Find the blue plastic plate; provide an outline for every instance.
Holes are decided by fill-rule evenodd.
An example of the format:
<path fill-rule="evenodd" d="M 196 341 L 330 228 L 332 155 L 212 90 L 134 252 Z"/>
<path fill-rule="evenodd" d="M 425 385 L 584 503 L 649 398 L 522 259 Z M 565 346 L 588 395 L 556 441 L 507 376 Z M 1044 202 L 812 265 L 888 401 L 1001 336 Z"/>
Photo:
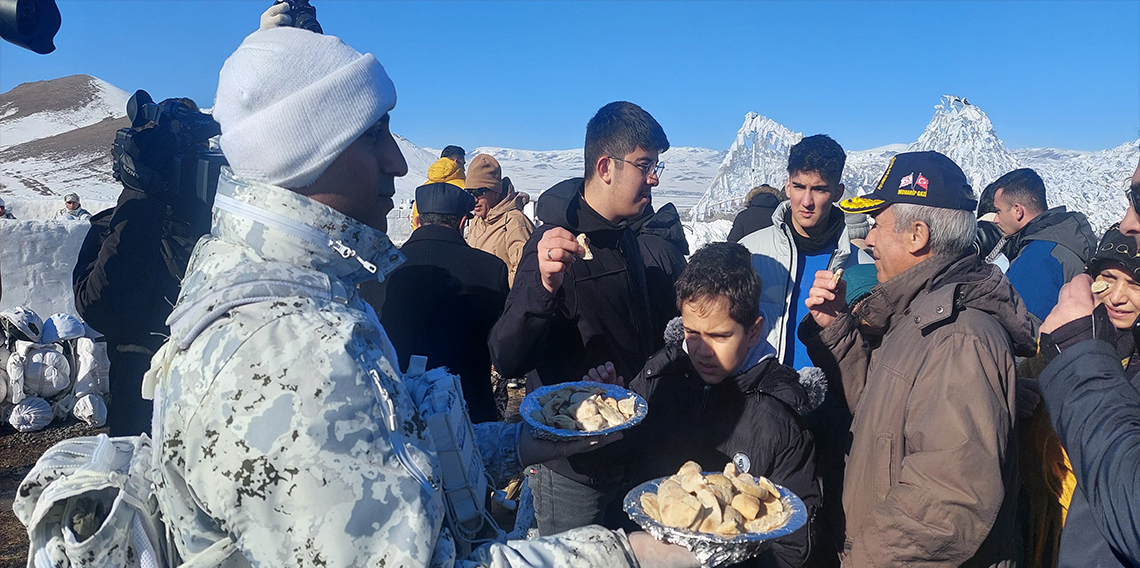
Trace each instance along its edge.
<path fill-rule="evenodd" d="M 647 414 L 648 406 L 644 398 L 631 391 L 616 385 L 605 384 L 586 381 L 575 381 L 540 387 L 527 395 L 521 403 L 519 412 L 525 422 L 529 424 L 535 437 L 548 440 L 565 440 L 600 436 L 629 428 L 641 422 Z M 605 390 L 604 395 L 618 400 L 622 400 L 631 397 L 635 398 L 635 412 L 629 420 L 617 426 L 594 431 L 565 430 L 549 426 L 531 418 L 531 411 L 541 410 L 538 399 L 550 392 L 560 390 L 567 387 L 598 388 Z"/>

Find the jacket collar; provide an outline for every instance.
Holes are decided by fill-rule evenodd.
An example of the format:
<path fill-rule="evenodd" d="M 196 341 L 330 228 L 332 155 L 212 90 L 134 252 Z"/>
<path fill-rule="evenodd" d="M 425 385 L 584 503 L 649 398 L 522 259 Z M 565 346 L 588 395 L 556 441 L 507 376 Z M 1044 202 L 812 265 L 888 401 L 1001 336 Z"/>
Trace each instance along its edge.
<path fill-rule="evenodd" d="M 457 230 L 439 225 L 425 225 L 415 230 L 406 242 L 404 246 L 413 242 L 426 241 L 439 241 L 468 246 L 462 235 Z"/>
<path fill-rule="evenodd" d="M 868 329 L 877 335 L 885 334 L 890 327 L 895 316 L 906 311 L 912 302 L 923 290 L 928 288 L 932 280 L 959 258 L 935 256 L 927 259 L 901 273 L 887 282 L 875 286 L 864 300 L 854 307 L 853 315 Z"/>
<path fill-rule="evenodd" d="M 537 205 L 537 215 L 542 222 L 565 228 L 573 232 L 591 234 L 591 240 L 595 240 L 594 234 L 608 231 L 621 232 L 627 228 L 627 222 L 614 223 L 603 217 L 589 206 L 583 196 L 585 182 L 583 178 L 573 178 L 559 183 L 549 189 L 540 196 Z"/>
<path fill-rule="evenodd" d="M 370 279 L 382 280 L 404 260 L 403 256 L 383 232 L 367 226 L 323 204 L 284 188 L 246 180 L 234 176 L 228 168 L 224 168 L 220 178 L 213 213 L 212 235 L 221 240 L 249 249 L 265 260 L 319 271 L 341 280 L 352 286 Z"/>
<path fill-rule="evenodd" d="M 523 207 L 529 200 L 529 195 L 517 192 L 517 190 L 512 189 L 498 204 L 489 210 L 486 218 L 482 221 L 489 224 L 493 224 L 497 222 L 510 211 L 515 210 L 521 211 Z"/>

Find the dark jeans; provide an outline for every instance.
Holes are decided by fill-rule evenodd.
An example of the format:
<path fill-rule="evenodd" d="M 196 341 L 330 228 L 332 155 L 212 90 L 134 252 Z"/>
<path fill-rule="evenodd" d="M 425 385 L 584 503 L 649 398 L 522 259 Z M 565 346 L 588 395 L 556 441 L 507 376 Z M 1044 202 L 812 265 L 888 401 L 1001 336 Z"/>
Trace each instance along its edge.
<path fill-rule="evenodd" d="M 527 468 L 526 472 L 534 501 L 535 513 L 540 536 L 548 536 L 584 526 L 594 524 L 602 525 L 605 509 L 617 494 L 613 492 L 607 493 L 601 492 L 567 478 L 542 465 L 536 465 Z"/>

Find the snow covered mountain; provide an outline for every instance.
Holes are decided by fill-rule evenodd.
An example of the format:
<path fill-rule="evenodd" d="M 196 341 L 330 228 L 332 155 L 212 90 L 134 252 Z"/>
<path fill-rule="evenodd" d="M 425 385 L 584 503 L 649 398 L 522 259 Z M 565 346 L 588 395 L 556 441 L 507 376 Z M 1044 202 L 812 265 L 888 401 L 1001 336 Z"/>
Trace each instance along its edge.
<path fill-rule="evenodd" d="M 791 147 L 804 138 L 801 133 L 792 131 L 776 122 L 755 112 L 749 112 L 729 149 L 712 182 L 698 202 L 691 210 L 691 218 L 698 221 L 711 220 L 719 216 L 731 216 L 741 209 L 743 198 L 751 188 L 766 183 L 779 188 L 786 176 L 787 157 Z"/>
<path fill-rule="evenodd" d="M 545 151 L 518 150 L 493 147 L 480 147 L 468 151 L 467 158 L 469 163 L 475 155 L 484 153 L 493 156 L 500 162 L 505 176 L 510 177 L 517 189 L 530 193 L 533 198 L 557 183 L 573 177 L 582 177 L 584 173 L 583 149 Z M 659 157 L 666 165 L 658 187 L 653 190 L 655 204 L 672 202 L 682 211 L 686 210 L 699 200 L 725 156 L 727 152 L 693 147 L 673 147 Z"/>
<path fill-rule="evenodd" d="M 112 179 L 109 149 L 116 130 L 126 126 L 125 106 L 130 94 L 99 79 L 84 74 L 22 85 L 0 95 L 0 195 L 20 201 L 57 197 L 75 191 L 85 200 L 114 202 L 122 187 Z M 559 181 L 583 175 L 582 149 L 547 151 L 518 150 L 494 147 L 480 147 L 468 152 L 468 161 L 478 153 L 489 153 L 500 161 L 504 172 L 520 190 L 529 192 L 533 198 Z M 658 203 L 672 201 L 683 211 L 694 204 L 704 192 L 725 156 L 726 152 L 699 148 L 678 147 L 661 155 L 667 167 L 656 193 Z M 408 164 L 409 174 L 396 180 L 397 203 L 413 199 L 415 188 L 426 181 L 428 167 L 439 158 L 439 150 L 420 147 L 397 133 L 395 138 Z"/>
<path fill-rule="evenodd" d="M 849 152 L 843 178 L 848 194 L 857 195 L 872 191 L 891 157 L 899 152 L 935 150 L 951 157 L 962 167 L 977 192 L 1004 173 L 1020 167 L 1034 168 L 1045 181 L 1051 206 L 1063 205 L 1084 212 L 1096 230 L 1101 232 L 1120 219 L 1126 206 L 1123 190 L 1140 154 L 1140 140 L 1125 143 L 1115 148 L 1096 152 L 1049 149 L 1009 150 L 1004 146 L 987 115 L 978 107 L 957 96 L 945 95 L 935 109 L 933 117 L 917 140 L 907 145 L 895 144 L 869 150 Z M 705 194 L 691 212 L 692 222 L 708 221 L 733 215 L 743 207 L 743 199 L 751 188 L 761 183 L 779 185 L 784 180 L 788 150 L 803 136 L 763 116 L 749 112 L 729 151 L 728 155 Z"/>

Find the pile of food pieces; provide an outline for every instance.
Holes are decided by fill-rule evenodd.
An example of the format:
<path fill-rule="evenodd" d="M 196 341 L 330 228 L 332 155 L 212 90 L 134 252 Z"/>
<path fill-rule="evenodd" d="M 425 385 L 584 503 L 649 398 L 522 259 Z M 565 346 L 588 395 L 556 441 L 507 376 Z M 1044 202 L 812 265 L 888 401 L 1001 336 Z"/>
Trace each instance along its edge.
<path fill-rule="evenodd" d="M 732 463 L 727 464 L 722 474 L 703 475 L 699 464 L 689 460 L 675 474 L 661 481 L 656 494 L 645 492 L 640 497 L 640 503 L 648 516 L 665 526 L 691 530 L 729 538 L 745 533 L 769 532 L 786 524 L 791 512 L 780 499 L 779 491 L 768 479 L 738 472 Z"/>
<path fill-rule="evenodd" d="M 541 409 L 532 411 L 531 418 L 539 423 L 559 429 L 591 432 L 605 429 L 620 425 L 628 421 L 634 415 L 636 408 L 636 399 L 632 396 L 619 400 L 606 395 L 607 389 L 600 387 L 576 386 L 568 386 L 543 394 L 538 400 Z"/>

